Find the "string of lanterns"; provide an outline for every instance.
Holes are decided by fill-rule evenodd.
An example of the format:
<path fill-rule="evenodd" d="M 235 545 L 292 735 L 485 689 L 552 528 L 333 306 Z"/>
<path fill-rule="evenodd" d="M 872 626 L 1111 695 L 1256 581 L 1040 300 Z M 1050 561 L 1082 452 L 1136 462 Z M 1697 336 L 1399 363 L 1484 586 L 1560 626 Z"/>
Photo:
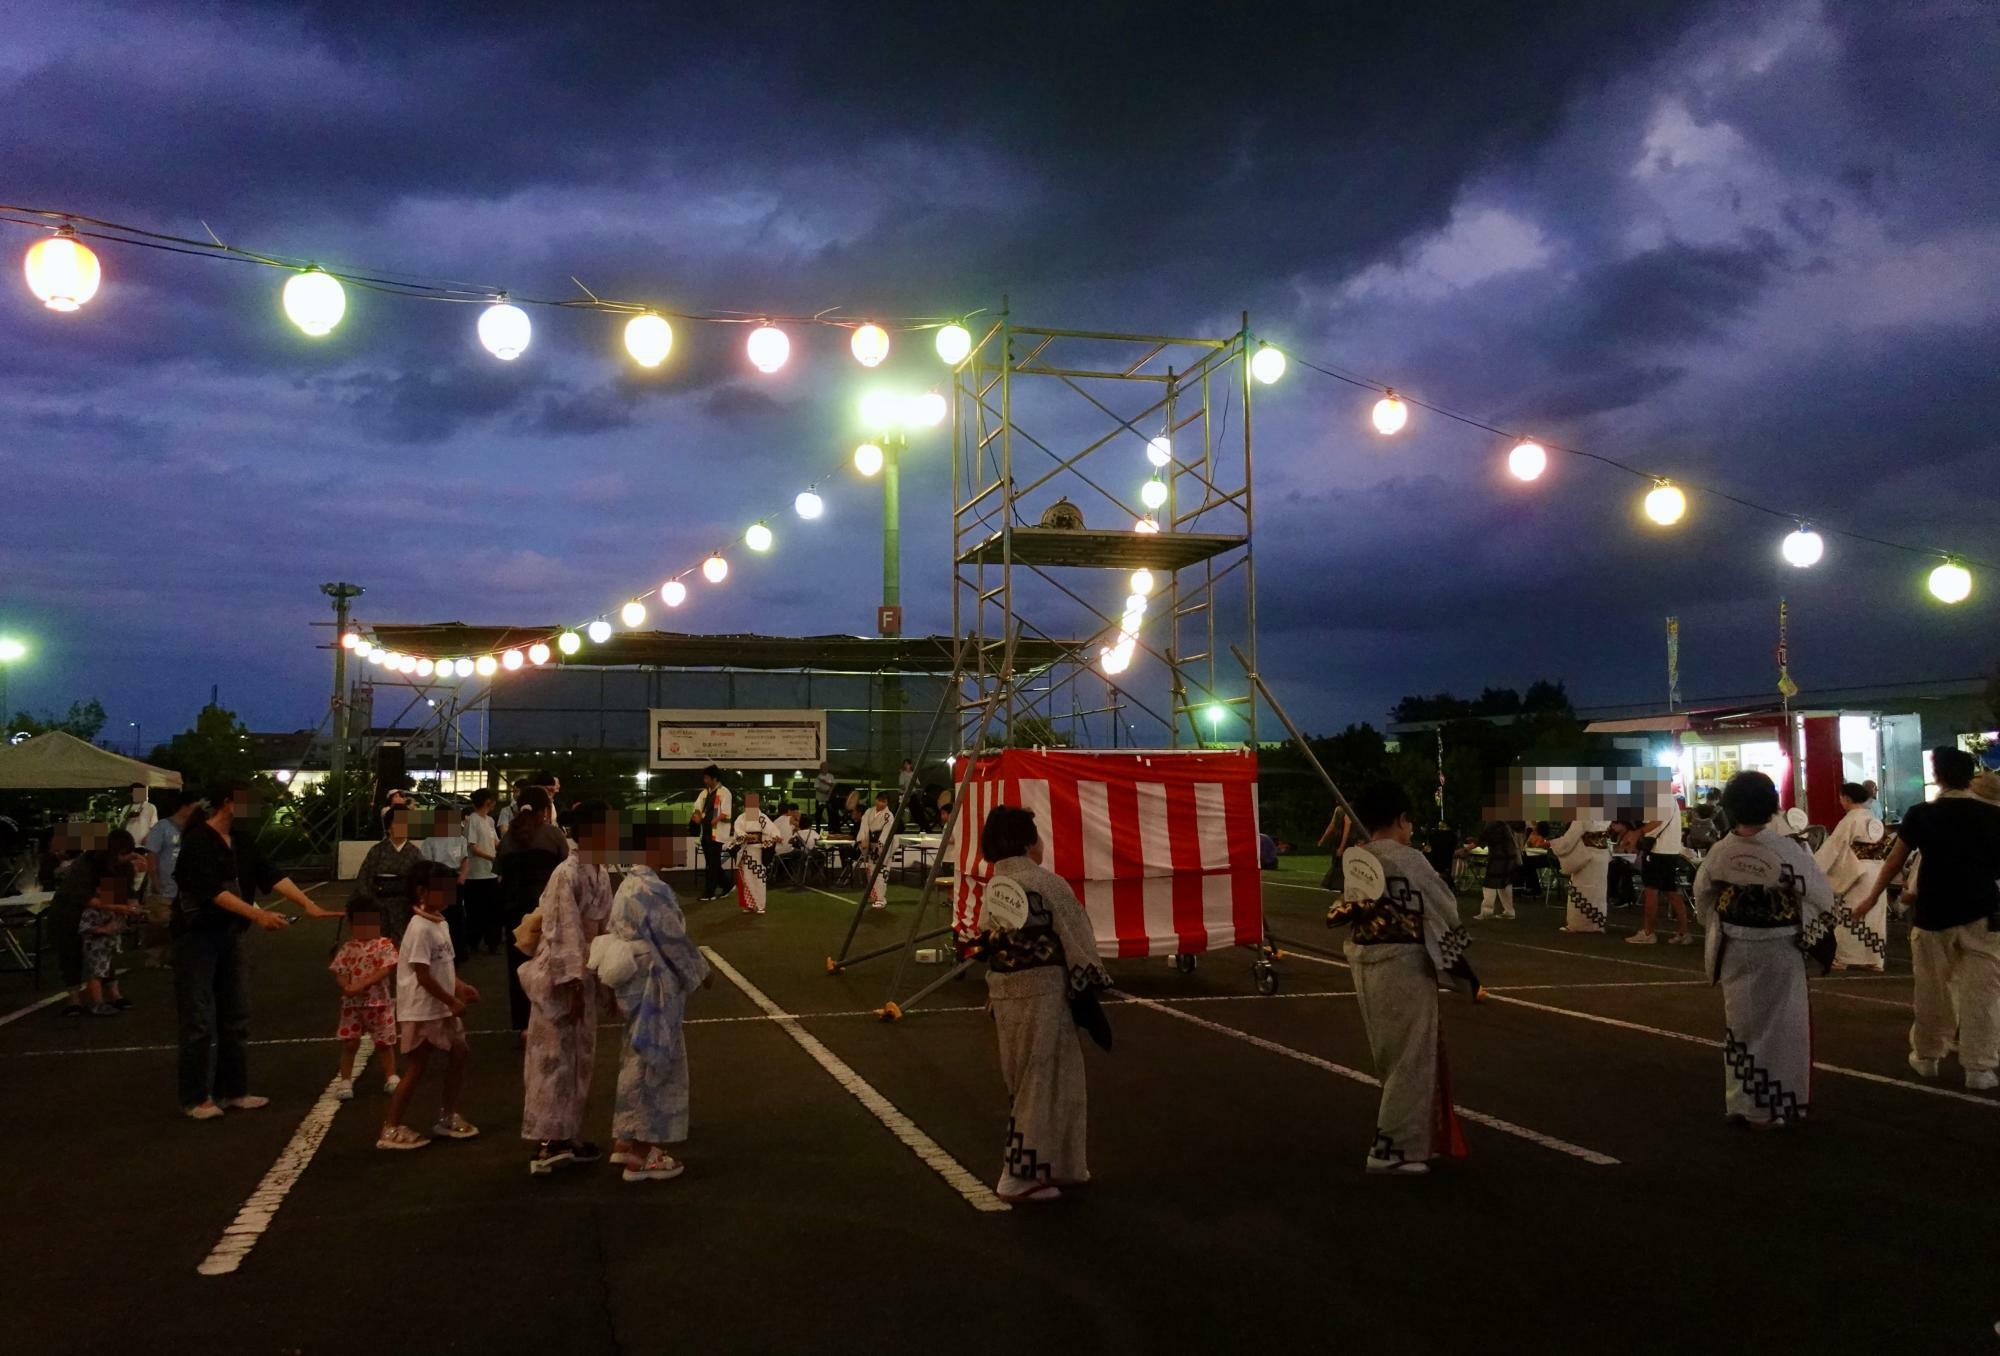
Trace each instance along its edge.
<path fill-rule="evenodd" d="M 1792 520 L 1795 528 L 1779 542 L 1779 556 L 1790 566 L 1804 570 L 1820 563 L 1827 547 L 1822 531 L 1804 517 L 1706 486 L 1681 483 L 1602 454 L 1549 444 L 1513 433 L 1441 406 L 1399 395 L 1394 388 L 1300 358 L 1301 365 L 1341 382 L 1382 393 L 1369 411 L 1370 422 L 1379 436 L 1392 437 L 1406 429 L 1411 405 L 1513 441 L 1505 459 L 1509 474 L 1521 482 L 1536 482 L 1547 469 L 1551 450 L 1601 463 L 1650 482 L 1640 505 L 1645 518 L 1661 527 L 1674 527 L 1687 517 L 1689 489 L 1768 515 Z M 1968 564 L 1987 564 L 1954 552 L 1921 547 L 1822 524 L 1824 532 L 1879 546 L 1940 559 L 1926 577 L 1930 594 L 1944 604 L 1958 604 L 1970 597 L 1973 580 Z M 1251 375 L 1261 383 L 1272 384 L 1282 376 L 1288 363 L 1284 354 L 1268 344 L 1260 344 L 1251 357 Z M 1143 493 L 1155 493 L 1150 482 Z"/>
<path fill-rule="evenodd" d="M 729 312 L 690 312 L 600 297 L 586 289 L 583 298 L 547 299 L 512 296 L 506 289 L 484 289 L 330 268 L 315 262 L 287 259 L 226 245 L 219 240 L 202 241 L 48 209 L 0 205 L 0 222 L 51 232 L 28 249 L 23 268 L 29 290 L 50 310 L 74 313 L 94 298 L 103 283 L 102 263 L 84 238 L 263 265 L 288 272 L 278 298 L 284 315 L 302 334 L 315 339 L 332 335 L 347 313 L 347 287 L 356 286 L 420 300 L 482 304 L 474 326 L 480 345 L 497 360 L 513 362 L 529 349 L 535 330 L 526 306 L 589 310 L 627 316 L 623 336 L 626 352 L 641 367 L 657 370 L 672 354 L 675 338 L 672 319 L 705 324 L 752 325 L 743 349 L 750 366 L 766 375 L 778 372 L 791 360 L 793 343 L 784 325 L 848 329 L 850 353 L 863 368 L 875 369 L 889 357 L 892 331 L 932 331 L 939 360 L 954 367 L 970 353 L 972 338 L 962 319 L 910 318 L 889 322 L 842 318 L 825 311 L 808 316 L 785 317 Z"/>

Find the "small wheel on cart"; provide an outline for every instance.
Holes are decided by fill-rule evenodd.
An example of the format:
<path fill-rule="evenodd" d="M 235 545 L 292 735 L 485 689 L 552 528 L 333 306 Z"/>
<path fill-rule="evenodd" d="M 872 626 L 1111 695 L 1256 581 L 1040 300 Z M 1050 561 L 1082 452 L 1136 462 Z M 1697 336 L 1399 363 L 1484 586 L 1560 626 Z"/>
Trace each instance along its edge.
<path fill-rule="evenodd" d="M 1257 991 L 1263 996 L 1272 996 L 1278 992 L 1280 985 L 1280 977 L 1276 967 L 1268 961 L 1260 960 L 1253 965 L 1253 976 Z"/>
<path fill-rule="evenodd" d="M 1197 964 L 1197 958 L 1195 954 L 1189 953 L 1175 953 L 1173 960 L 1177 969 L 1182 975 L 1191 974 L 1195 971 Z"/>

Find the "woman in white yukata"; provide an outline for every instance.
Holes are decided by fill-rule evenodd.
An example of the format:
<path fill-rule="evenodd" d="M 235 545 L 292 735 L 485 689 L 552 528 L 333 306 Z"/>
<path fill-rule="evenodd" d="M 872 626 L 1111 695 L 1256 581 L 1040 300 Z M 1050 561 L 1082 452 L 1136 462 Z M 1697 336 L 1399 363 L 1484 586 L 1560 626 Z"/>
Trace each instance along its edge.
<path fill-rule="evenodd" d="M 733 822 L 730 831 L 734 845 L 738 903 L 740 911 L 762 915 L 766 912 L 768 881 L 768 846 L 773 836 L 773 825 L 762 809 L 759 792 L 747 791 L 744 796 L 744 810 Z"/>
<path fill-rule="evenodd" d="M 1847 782 L 1840 787 L 1839 798 L 1844 814 L 1813 856 L 1845 908 L 1848 894 L 1859 887 L 1863 894 L 1877 867 L 1860 854 L 1881 844 L 1887 831 L 1869 807 L 1871 797 L 1864 785 Z M 1844 921 L 1836 930 L 1835 970 L 1858 969 L 1880 972 L 1886 967 L 1886 937 L 1863 921 Z"/>
<path fill-rule="evenodd" d="M 1807 1117 L 1810 1102 L 1811 1038 L 1806 966 L 1809 952 L 1825 968 L 1831 963 L 1834 928 L 1843 916 L 1830 885 L 1806 847 L 1772 824 L 1779 811 L 1776 785 L 1763 772 L 1745 771 L 1729 779 L 1722 802 L 1732 829 L 1704 858 L 1695 882 L 1694 907 L 1705 930 L 1705 967 L 1712 981 L 1722 986 L 1725 1017 L 1725 1111 L 1730 1120 L 1758 1129 L 1782 1129 Z"/>
<path fill-rule="evenodd" d="M 1032 810 L 1002 805 L 989 812 L 981 834 L 980 853 L 993 867 L 993 878 L 984 889 L 981 953 L 988 964 L 989 1007 L 995 1024 L 1002 1071 L 1012 1103 L 998 1196 L 1010 1201 L 1048 1201 L 1060 1198 L 1061 1188 L 1089 1181 L 1086 1153 L 1087 1110 L 1085 1072 L 1077 1025 L 1085 1022 L 1099 1044 L 1109 1049 L 1110 1037 L 1096 994 L 1111 981 L 1098 955 L 1091 922 L 1067 882 L 1040 865 L 1043 852 Z"/>
<path fill-rule="evenodd" d="M 522 1138 L 539 1146 L 528 1168 L 533 1175 L 546 1175 L 565 1163 L 596 1161 L 600 1152 L 595 1144 L 579 1138 L 592 1074 L 598 1024 L 599 984 L 588 966 L 592 943 L 605 931 L 613 899 L 608 873 L 602 863 L 609 860 L 616 835 L 614 812 L 600 801 L 577 808 L 572 825 L 579 848 L 556 867 L 536 909 L 541 921 L 540 942 L 533 956 L 519 968 L 519 981 L 532 1006 L 525 1039 Z"/>
<path fill-rule="evenodd" d="M 1579 817 L 1549 844 L 1566 882 L 1566 922 L 1558 931 L 1573 934 L 1600 934 L 1605 931 L 1608 914 L 1608 871 L 1611 854 L 1609 824 L 1601 820 L 1589 820 Z"/>
<path fill-rule="evenodd" d="M 711 967 L 688 936 L 684 915 L 674 894 L 657 872 L 672 868 L 679 836 L 647 824 L 637 845 L 646 863 L 628 871 L 614 898 L 608 931 L 600 941 L 599 977 L 613 993 L 626 1020 L 612 1120 L 613 1162 L 622 1165 L 625 1182 L 671 1179 L 684 1169 L 664 1148 L 687 1140 L 689 1129 L 689 1068 L 683 1032 L 686 1005 L 693 990 L 712 983 Z"/>
<path fill-rule="evenodd" d="M 1367 1172 L 1406 1175 L 1428 1174 L 1433 1157 L 1465 1157 L 1466 1147 L 1452 1103 L 1439 1015 L 1438 990 L 1440 982 L 1477 997 L 1479 984 L 1462 955 L 1470 940 L 1459 918 L 1456 896 L 1428 860 L 1411 845 L 1413 829 L 1409 796 L 1398 784 L 1383 781 L 1364 789 L 1354 802 L 1354 812 L 1370 839 L 1343 854 L 1343 897 L 1328 913 L 1328 926 L 1350 928 L 1344 948 L 1382 1093 L 1374 1140 L 1364 1163 Z"/>

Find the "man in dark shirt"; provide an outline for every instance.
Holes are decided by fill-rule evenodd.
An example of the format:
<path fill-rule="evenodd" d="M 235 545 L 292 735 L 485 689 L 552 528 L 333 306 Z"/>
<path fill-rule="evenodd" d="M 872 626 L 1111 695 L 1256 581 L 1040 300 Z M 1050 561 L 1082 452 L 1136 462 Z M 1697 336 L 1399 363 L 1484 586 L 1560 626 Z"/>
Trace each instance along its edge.
<path fill-rule="evenodd" d="M 1852 908 L 1856 918 L 1865 918 L 1914 850 L 1921 854 L 1914 894 L 1912 957 L 1915 976 L 1910 1064 L 1923 1077 L 1934 1077 L 1955 1033 L 1967 1088 L 1977 1090 L 2000 1088 L 2000 917 L 2000 807 L 1972 796 L 1970 788 L 1977 764 L 1970 753 L 1946 745 L 1932 750 L 1933 771 L 1941 790 L 1936 800 L 1910 808 L 1898 828 L 1896 841 L 1869 892 Z"/>
<path fill-rule="evenodd" d="M 253 925 L 270 931 L 287 925 L 289 917 L 256 906 L 258 895 L 274 891 L 315 918 L 341 917 L 338 912 L 319 908 L 289 879 L 270 866 L 256 848 L 248 818 L 253 808 L 247 783 L 227 779 L 209 789 L 206 817 L 189 821 L 173 873 L 177 890 L 170 922 L 179 1034 L 179 1099 L 185 1115 L 202 1120 L 220 1117 L 226 1109 L 254 1109 L 267 1105 L 269 1099 L 247 1093 L 249 1010 L 247 975 L 241 951 L 241 934 Z"/>

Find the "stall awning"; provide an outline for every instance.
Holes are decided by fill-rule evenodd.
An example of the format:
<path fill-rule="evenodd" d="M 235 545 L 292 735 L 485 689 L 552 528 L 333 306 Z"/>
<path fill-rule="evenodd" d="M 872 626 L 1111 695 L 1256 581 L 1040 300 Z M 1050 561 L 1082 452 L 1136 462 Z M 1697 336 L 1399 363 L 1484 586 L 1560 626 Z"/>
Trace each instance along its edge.
<path fill-rule="evenodd" d="M 1585 726 L 1585 733 L 1673 733 L 1684 732 L 1692 726 L 1687 713 L 1673 713 L 1620 719 L 1594 721 Z"/>
<path fill-rule="evenodd" d="M 68 733 L 58 731 L 36 736 L 16 745 L 0 748 L 0 790 L 102 790 L 139 783 L 148 787 L 181 788 L 182 774 L 104 750 Z"/>

